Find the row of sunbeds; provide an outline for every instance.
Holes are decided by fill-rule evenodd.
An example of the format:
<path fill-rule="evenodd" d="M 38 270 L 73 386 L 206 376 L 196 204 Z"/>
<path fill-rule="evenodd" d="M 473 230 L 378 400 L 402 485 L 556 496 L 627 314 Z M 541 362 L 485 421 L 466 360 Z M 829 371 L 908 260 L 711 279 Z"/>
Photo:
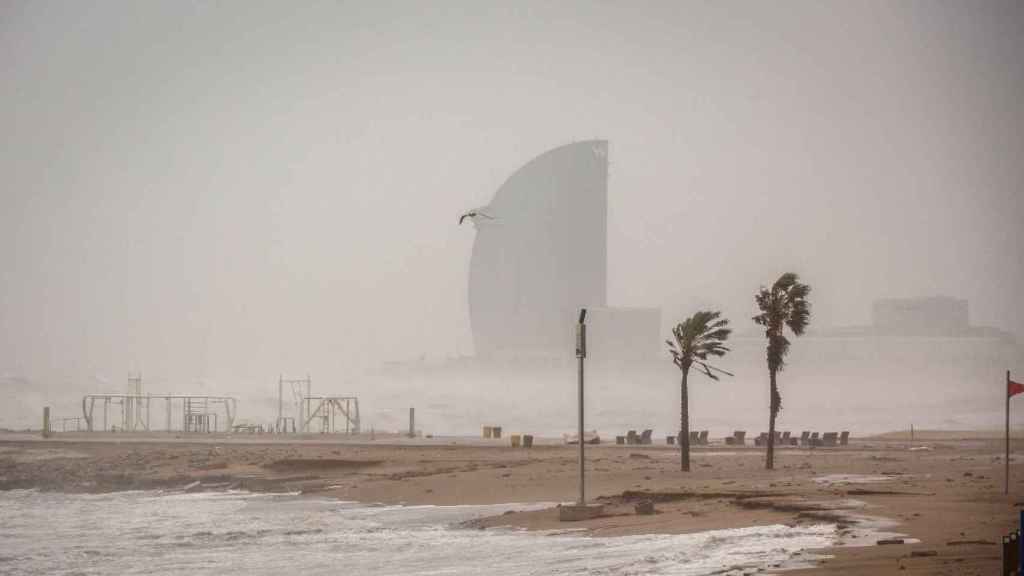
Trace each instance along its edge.
<path fill-rule="evenodd" d="M 803 431 L 799 438 L 791 435 L 789 431 L 780 432 L 776 431 L 775 444 L 785 446 L 835 447 L 848 445 L 849 437 L 849 431 L 835 432 L 826 432 L 819 435 L 819 432 Z M 763 446 L 767 445 L 769 434 L 763 431 L 755 440 L 755 446 Z M 742 439 L 739 444 L 743 444 Z"/>
<path fill-rule="evenodd" d="M 803 431 L 799 437 L 792 436 L 790 431 L 776 431 L 776 445 L 785 446 L 829 447 L 848 445 L 850 431 L 818 433 L 820 432 Z M 616 436 L 616 444 L 623 445 L 644 445 L 651 444 L 653 431 L 648 429 L 639 434 L 634 430 L 630 430 L 625 436 Z M 709 434 L 707 430 L 689 432 L 690 446 L 709 444 Z M 732 436 L 724 437 L 725 444 L 731 446 L 741 446 L 746 445 L 746 431 L 734 431 Z M 753 440 L 755 446 L 767 446 L 768 435 L 765 431 Z M 677 436 L 666 436 L 666 444 L 673 445 L 681 439 L 681 434 Z"/>

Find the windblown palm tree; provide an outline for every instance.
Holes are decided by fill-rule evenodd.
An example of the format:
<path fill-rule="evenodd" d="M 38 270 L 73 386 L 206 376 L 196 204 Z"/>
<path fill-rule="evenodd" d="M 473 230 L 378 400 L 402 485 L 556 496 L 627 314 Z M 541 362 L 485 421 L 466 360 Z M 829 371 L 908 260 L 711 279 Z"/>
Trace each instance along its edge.
<path fill-rule="evenodd" d="M 769 288 L 762 287 L 754 297 L 761 313 L 752 319 L 755 323 L 765 328 L 765 333 L 768 341 L 766 354 L 770 378 L 770 414 L 767 444 L 766 469 L 774 469 L 774 459 L 775 424 L 777 415 L 781 408 L 781 397 L 779 393 L 776 378 L 777 374 L 785 365 L 784 359 L 789 349 L 790 343 L 783 332 L 787 325 L 794 335 L 801 337 L 810 321 L 810 303 L 807 298 L 811 290 L 809 286 L 800 282 L 797 274 L 789 272 L 784 274 Z"/>
<path fill-rule="evenodd" d="M 675 365 L 681 370 L 681 399 L 680 414 L 681 422 L 680 429 L 681 471 L 690 471 L 690 445 L 688 399 L 688 373 L 691 366 L 696 365 L 711 379 L 718 380 L 717 372 L 731 376 L 732 374 L 710 365 L 707 361 L 709 356 L 722 357 L 729 350 L 724 344 L 732 330 L 728 327 L 728 320 L 720 317 L 720 311 L 698 311 L 671 330 L 676 341 L 666 340 Z"/>

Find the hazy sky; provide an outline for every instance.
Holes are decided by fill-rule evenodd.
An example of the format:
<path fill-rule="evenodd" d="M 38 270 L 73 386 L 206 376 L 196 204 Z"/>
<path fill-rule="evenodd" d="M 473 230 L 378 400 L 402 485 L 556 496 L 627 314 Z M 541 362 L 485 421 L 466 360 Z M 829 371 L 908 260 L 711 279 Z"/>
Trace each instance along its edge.
<path fill-rule="evenodd" d="M 867 323 L 874 297 L 942 294 L 970 299 L 972 322 L 1024 332 L 1024 2 L 560 2 L 556 3 L 414 2 L 0 2 L 0 20 L 0 374 L 47 382 L 122 381 L 130 369 L 169 385 L 196 381 L 267 384 L 282 372 L 341 382 L 385 360 L 473 353 L 465 295 L 473 227 L 455 225 L 460 210 L 486 204 L 502 181 L 532 156 L 575 139 L 610 140 L 609 299 L 614 305 L 661 306 L 667 323 L 700 304 L 721 307 L 742 329 L 748 326 L 756 288 L 792 268 L 814 287 L 815 326 Z"/>

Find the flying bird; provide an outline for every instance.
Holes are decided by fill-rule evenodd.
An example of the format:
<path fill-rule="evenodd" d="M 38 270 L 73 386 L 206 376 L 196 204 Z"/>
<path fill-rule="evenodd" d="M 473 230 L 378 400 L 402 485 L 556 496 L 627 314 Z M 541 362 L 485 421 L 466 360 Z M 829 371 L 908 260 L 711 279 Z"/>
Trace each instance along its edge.
<path fill-rule="evenodd" d="M 493 217 L 481 211 L 472 210 L 462 214 L 459 218 L 459 225 L 461 225 L 466 218 L 476 218 L 477 216 L 481 216 L 490 219 L 494 219 Z"/>

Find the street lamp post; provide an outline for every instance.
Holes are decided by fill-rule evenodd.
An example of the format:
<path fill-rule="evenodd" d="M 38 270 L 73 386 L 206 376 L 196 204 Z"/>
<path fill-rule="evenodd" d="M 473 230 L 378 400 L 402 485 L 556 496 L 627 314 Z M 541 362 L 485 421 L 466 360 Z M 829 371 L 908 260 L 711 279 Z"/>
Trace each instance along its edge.
<path fill-rule="evenodd" d="M 578 360 L 578 428 L 577 432 L 579 471 L 579 488 L 578 501 L 571 505 L 563 505 L 559 507 L 559 521 L 576 521 L 587 520 L 599 517 L 604 513 L 602 504 L 587 505 L 585 498 L 585 470 L 584 405 L 584 362 L 586 355 L 586 309 L 581 307 L 576 328 L 576 356 Z"/>
<path fill-rule="evenodd" d="M 578 322 L 576 329 L 576 356 L 578 360 L 578 450 L 579 472 L 579 493 L 578 504 L 581 506 L 585 505 L 584 438 L 584 362 L 586 355 L 586 327 L 585 323 L 586 309 L 581 307 Z"/>

